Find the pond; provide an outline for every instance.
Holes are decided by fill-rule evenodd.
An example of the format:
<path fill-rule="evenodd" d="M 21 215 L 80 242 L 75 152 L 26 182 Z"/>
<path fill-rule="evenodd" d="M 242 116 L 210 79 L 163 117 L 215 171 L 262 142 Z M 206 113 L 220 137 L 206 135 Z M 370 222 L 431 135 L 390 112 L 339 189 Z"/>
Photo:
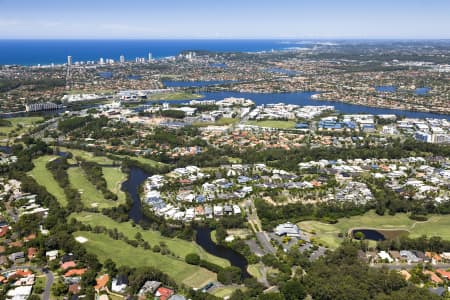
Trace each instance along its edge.
<path fill-rule="evenodd" d="M 355 234 L 360 232 L 361 233 L 365 236 L 364 237 L 365 240 L 382 241 L 386 239 L 384 235 L 380 232 L 376 230 L 370 229 L 353 229 L 351 233 L 354 238 L 355 236 Z"/>

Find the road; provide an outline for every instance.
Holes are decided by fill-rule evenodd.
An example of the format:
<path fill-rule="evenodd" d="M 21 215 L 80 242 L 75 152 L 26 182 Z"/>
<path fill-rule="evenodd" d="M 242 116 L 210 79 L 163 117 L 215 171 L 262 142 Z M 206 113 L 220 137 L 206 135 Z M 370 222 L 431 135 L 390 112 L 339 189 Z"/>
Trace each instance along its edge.
<path fill-rule="evenodd" d="M 54 280 L 54 276 L 52 272 L 48 271 L 47 273 L 44 272 L 45 276 L 46 274 L 46 285 L 43 294 L 42 299 L 45 300 L 50 300 L 51 290 Z M 35 272 L 39 271 L 43 272 L 42 268 L 37 268 L 33 266 L 14 266 L 4 271 L 1 272 L 3 272 L 14 271 L 20 269 L 30 269 L 34 271 Z"/>
<path fill-rule="evenodd" d="M 246 210 L 249 223 L 252 225 L 255 231 L 256 237 L 258 240 L 263 249 L 262 250 L 267 254 L 269 253 L 274 254 L 276 253 L 276 249 L 272 246 L 270 238 L 267 233 L 268 232 L 263 231 L 262 228 L 260 220 L 257 214 L 257 211 L 252 199 L 250 199 L 246 201 Z"/>
<path fill-rule="evenodd" d="M 371 264 L 371 267 L 373 267 L 377 268 L 386 267 L 391 270 L 396 270 L 411 269 L 417 266 L 417 264 L 398 263 L 396 264 Z M 434 268 L 439 269 L 449 269 L 450 267 L 450 263 L 444 263 L 440 264 L 436 264 L 430 265 Z"/>

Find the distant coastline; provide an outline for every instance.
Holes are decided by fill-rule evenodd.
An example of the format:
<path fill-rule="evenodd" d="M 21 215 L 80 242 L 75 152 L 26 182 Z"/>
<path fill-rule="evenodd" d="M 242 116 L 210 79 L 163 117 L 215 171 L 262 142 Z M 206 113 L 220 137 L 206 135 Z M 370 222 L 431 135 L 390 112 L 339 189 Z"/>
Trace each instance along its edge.
<path fill-rule="evenodd" d="M 147 57 L 150 52 L 154 58 L 161 58 L 175 56 L 183 51 L 192 50 L 200 50 L 216 52 L 257 52 L 277 50 L 287 50 L 292 47 L 292 42 L 297 47 L 313 47 L 313 43 L 298 44 L 298 41 L 278 40 L 246 40 L 242 39 L 224 40 L 207 39 L 203 40 L 198 39 L 184 40 L 177 39 L 131 40 L 91 40 L 85 39 L 75 40 L 38 40 L 26 39 L 22 40 L 4 39 L 0 39 L 0 65 L 23 65 L 27 66 L 55 64 L 64 64 L 67 60 L 67 56 L 71 55 L 74 61 L 97 61 L 101 58 L 105 59 L 110 58 L 118 61 L 120 56 L 124 55 L 126 60 L 132 61 L 137 57 Z"/>

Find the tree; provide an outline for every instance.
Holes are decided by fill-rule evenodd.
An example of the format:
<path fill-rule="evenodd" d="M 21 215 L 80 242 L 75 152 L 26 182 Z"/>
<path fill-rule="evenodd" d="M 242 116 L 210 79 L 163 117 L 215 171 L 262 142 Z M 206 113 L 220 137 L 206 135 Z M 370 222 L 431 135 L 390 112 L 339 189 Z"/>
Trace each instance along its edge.
<path fill-rule="evenodd" d="M 281 287 L 281 292 L 286 300 L 292 300 L 303 299 L 305 298 L 307 294 L 305 289 L 302 283 L 298 280 L 289 280 L 286 284 Z"/>
<path fill-rule="evenodd" d="M 238 267 L 230 266 L 232 267 L 227 267 L 223 269 L 219 272 L 217 276 L 218 280 L 219 281 L 224 284 L 229 284 L 236 283 L 240 282 L 241 278 L 241 271 Z"/>
<path fill-rule="evenodd" d="M 265 293 L 267 294 L 263 294 L 259 295 L 257 299 L 260 300 L 282 300 L 286 299 L 281 294 L 277 293 Z"/>
<path fill-rule="evenodd" d="M 198 254 L 194 253 L 189 253 L 191 254 L 187 254 L 185 258 L 186 263 L 193 265 L 198 265 L 200 262 L 200 256 Z"/>

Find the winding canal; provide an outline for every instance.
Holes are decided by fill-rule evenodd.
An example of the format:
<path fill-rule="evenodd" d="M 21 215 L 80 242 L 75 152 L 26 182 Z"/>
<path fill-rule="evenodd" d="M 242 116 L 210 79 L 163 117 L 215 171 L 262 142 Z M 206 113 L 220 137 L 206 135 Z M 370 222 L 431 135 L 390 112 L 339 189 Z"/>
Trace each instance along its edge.
<path fill-rule="evenodd" d="M 200 227 L 196 229 L 196 243 L 202 247 L 207 252 L 218 257 L 223 258 L 229 261 L 231 265 L 240 268 L 243 279 L 251 276 L 247 271 L 248 262 L 247 262 L 246 258 L 239 253 L 229 248 L 214 243 L 211 238 L 211 229 L 207 227 Z M 143 170 L 137 167 L 132 167 L 128 178 L 122 185 L 122 190 L 129 193 L 133 201 L 129 216 L 135 223 L 140 223 L 141 221 L 145 221 L 145 217 L 142 212 L 142 204 L 139 193 L 139 188 L 144 181 L 151 175 L 147 173 Z"/>

